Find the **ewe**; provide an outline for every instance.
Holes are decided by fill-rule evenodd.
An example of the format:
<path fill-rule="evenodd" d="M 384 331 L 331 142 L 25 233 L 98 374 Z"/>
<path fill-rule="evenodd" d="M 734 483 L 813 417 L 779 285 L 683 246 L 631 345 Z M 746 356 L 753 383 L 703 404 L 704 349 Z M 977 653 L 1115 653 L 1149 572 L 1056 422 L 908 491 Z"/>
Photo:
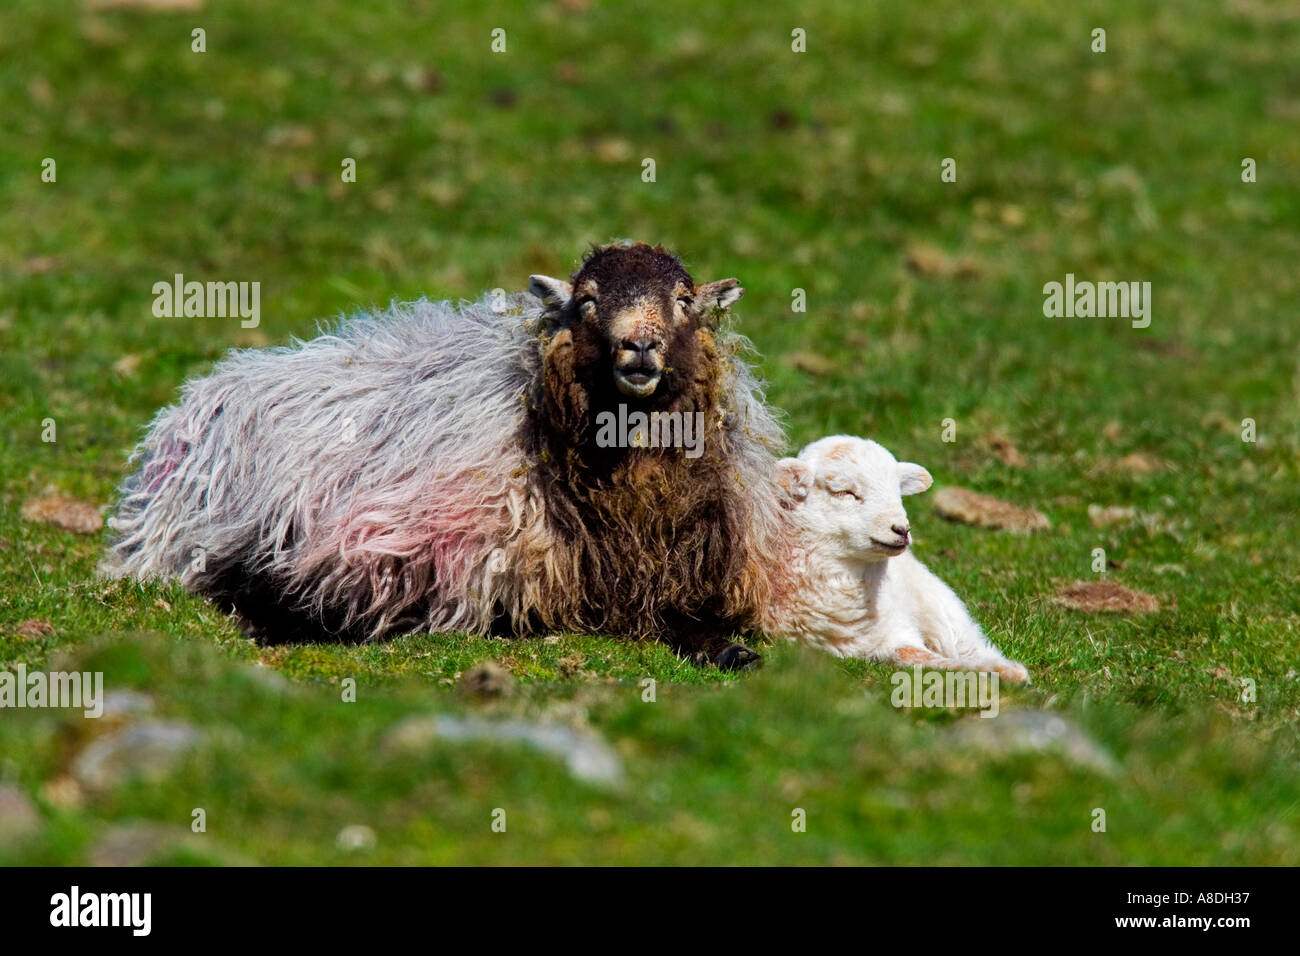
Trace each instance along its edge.
<path fill-rule="evenodd" d="M 178 404 L 159 413 L 138 449 L 112 527 L 118 535 L 104 570 L 140 578 L 171 575 L 240 615 L 267 639 L 330 636 L 375 638 L 401 630 L 534 633 L 567 628 L 660 639 L 694 660 L 734 669 L 758 657 L 726 636 L 750 628 L 773 594 L 767 556 L 785 545 L 774 452 L 784 441 L 742 356 L 745 340 L 718 327 L 722 315 L 743 292 L 734 278 L 698 285 L 674 255 L 637 242 L 593 249 L 569 282 L 534 275 L 529 296 L 460 304 L 417 302 L 349 320 L 334 332 L 292 346 L 232 353 L 207 376 L 187 383 Z M 614 421 L 650 423 L 622 434 L 607 425 Z"/>
<path fill-rule="evenodd" d="M 1029 676 L 1023 664 L 1006 659 L 988 640 L 953 591 L 908 552 L 910 528 L 900 496 L 920 493 L 931 485 L 931 475 L 917 464 L 897 462 L 891 453 L 873 441 L 835 435 L 808 445 L 796 459 L 782 459 L 777 465 L 779 479 L 787 494 L 788 519 L 794 528 L 795 543 L 788 566 L 793 581 L 779 589 L 783 598 L 767 609 L 764 630 L 790 636 L 846 657 L 863 657 L 934 668 L 994 671 L 1003 679 L 1023 683 Z"/>

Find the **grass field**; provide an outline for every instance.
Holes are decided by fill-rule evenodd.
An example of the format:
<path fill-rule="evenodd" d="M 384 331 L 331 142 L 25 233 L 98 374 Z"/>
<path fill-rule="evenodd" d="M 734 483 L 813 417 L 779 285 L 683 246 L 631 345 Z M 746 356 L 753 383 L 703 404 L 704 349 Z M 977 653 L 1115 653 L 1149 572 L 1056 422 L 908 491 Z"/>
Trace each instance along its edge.
<path fill-rule="evenodd" d="M 206 1 L 196 13 L 92 9 L 96 4 L 15 0 L 0 19 L 0 668 L 103 670 L 107 691 L 138 691 L 137 712 L 89 722 L 73 711 L 0 710 L 0 782 L 28 822 L 0 828 L 0 862 L 1300 864 L 1300 590 L 1300 135 L 1300 10 L 1277 2 L 933 4 L 640 2 L 308 4 Z M 342 314 L 408 297 L 473 298 L 489 288 L 521 289 L 529 273 L 565 274 L 589 244 L 623 236 L 665 242 L 701 280 L 739 276 L 748 292 L 735 311 L 795 448 L 832 431 L 872 436 L 936 477 L 1045 512 L 1052 529 L 1021 536 L 944 521 L 925 496 L 907 499 L 919 555 L 960 593 L 1001 648 L 1030 668 L 1032 687 L 1002 691 L 1001 716 L 890 706 L 890 668 L 767 644 L 764 669 L 737 677 L 690 666 L 662 648 L 574 634 L 511 642 L 452 636 L 407 636 L 382 645 L 257 647 L 216 609 L 172 586 L 101 582 L 93 574 L 104 539 L 21 518 L 22 504 L 53 491 L 107 508 L 145 423 L 231 347 L 280 344 Z M 608 743 L 623 771 L 605 784 L 576 778 L 558 758 L 520 744 L 394 739 L 402 721 L 432 715 L 565 726 Z M 196 740 L 160 775 L 93 787 L 76 777 L 86 747 L 145 718 L 186 727 Z M 220 318 L 155 318 L 151 286 L 175 275 L 261 282 L 261 325 Z M 1150 281 L 1153 320 L 1044 317 L 1042 285 L 1065 278 Z M 1053 598 L 1065 584 L 1094 579 L 1094 548 L 1106 550 L 1106 578 L 1159 598 L 1159 611 L 1129 615 L 1071 611 Z M 1010 717 L 1049 710 L 1114 760 L 1109 770 L 1063 751 L 1002 747 Z M 485 699 L 466 692 L 460 676 L 490 659 L 512 675 L 513 691 Z M 1095 527 L 1088 506 L 1135 508 L 1116 523 Z M 356 183 L 341 181 L 343 159 L 356 160 Z"/>

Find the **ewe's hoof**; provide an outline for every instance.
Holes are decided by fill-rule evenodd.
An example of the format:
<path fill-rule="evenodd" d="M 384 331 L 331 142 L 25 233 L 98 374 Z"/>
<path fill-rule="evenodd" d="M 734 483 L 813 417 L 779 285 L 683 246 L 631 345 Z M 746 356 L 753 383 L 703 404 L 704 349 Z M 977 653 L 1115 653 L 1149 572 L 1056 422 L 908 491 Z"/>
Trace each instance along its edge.
<path fill-rule="evenodd" d="M 715 661 L 716 666 L 722 670 L 739 670 L 760 667 L 762 662 L 762 657 L 756 652 L 738 643 L 730 643 L 718 655 Z"/>

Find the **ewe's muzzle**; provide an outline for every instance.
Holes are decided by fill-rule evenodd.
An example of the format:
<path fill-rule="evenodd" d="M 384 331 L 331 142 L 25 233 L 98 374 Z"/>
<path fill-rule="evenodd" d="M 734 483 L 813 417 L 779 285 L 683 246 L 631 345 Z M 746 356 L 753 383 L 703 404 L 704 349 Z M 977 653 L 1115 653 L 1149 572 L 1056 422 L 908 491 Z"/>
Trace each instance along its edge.
<path fill-rule="evenodd" d="M 654 393 L 661 379 L 664 367 L 664 362 L 658 341 L 647 339 L 621 341 L 614 354 L 614 378 L 616 386 L 622 393 L 631 397 L 644 398 Z"/>

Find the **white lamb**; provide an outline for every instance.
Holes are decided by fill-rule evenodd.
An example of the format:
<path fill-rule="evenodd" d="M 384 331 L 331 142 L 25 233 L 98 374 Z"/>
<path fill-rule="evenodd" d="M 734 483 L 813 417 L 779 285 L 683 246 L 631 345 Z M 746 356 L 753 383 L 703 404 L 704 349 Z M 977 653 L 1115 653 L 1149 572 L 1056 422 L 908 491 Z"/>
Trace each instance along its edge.
<path fill-rule="evenodd" d="M 808 445 L 797 457 L 778 461 L 780 482 L 789 496 L 787 517 L 795 523 L 799 545 L 789 564 L 792 579 L 781 600 L 768 610 L 763 629 L 812 644 L 844 657 L 862 657 L 933 668 L 995 672 L 1004 680 L 1023 683 L 1030 676 L 1023 664 L 1005 658 L 988 640 L 955 593 L 909 552 L 910 526 L 900 497 L 925 491 L 933 483 L 930 474 L 918 464 L 898 462 L 889 451 L 873 441 L 847 436 L 830 436 Z"/>

